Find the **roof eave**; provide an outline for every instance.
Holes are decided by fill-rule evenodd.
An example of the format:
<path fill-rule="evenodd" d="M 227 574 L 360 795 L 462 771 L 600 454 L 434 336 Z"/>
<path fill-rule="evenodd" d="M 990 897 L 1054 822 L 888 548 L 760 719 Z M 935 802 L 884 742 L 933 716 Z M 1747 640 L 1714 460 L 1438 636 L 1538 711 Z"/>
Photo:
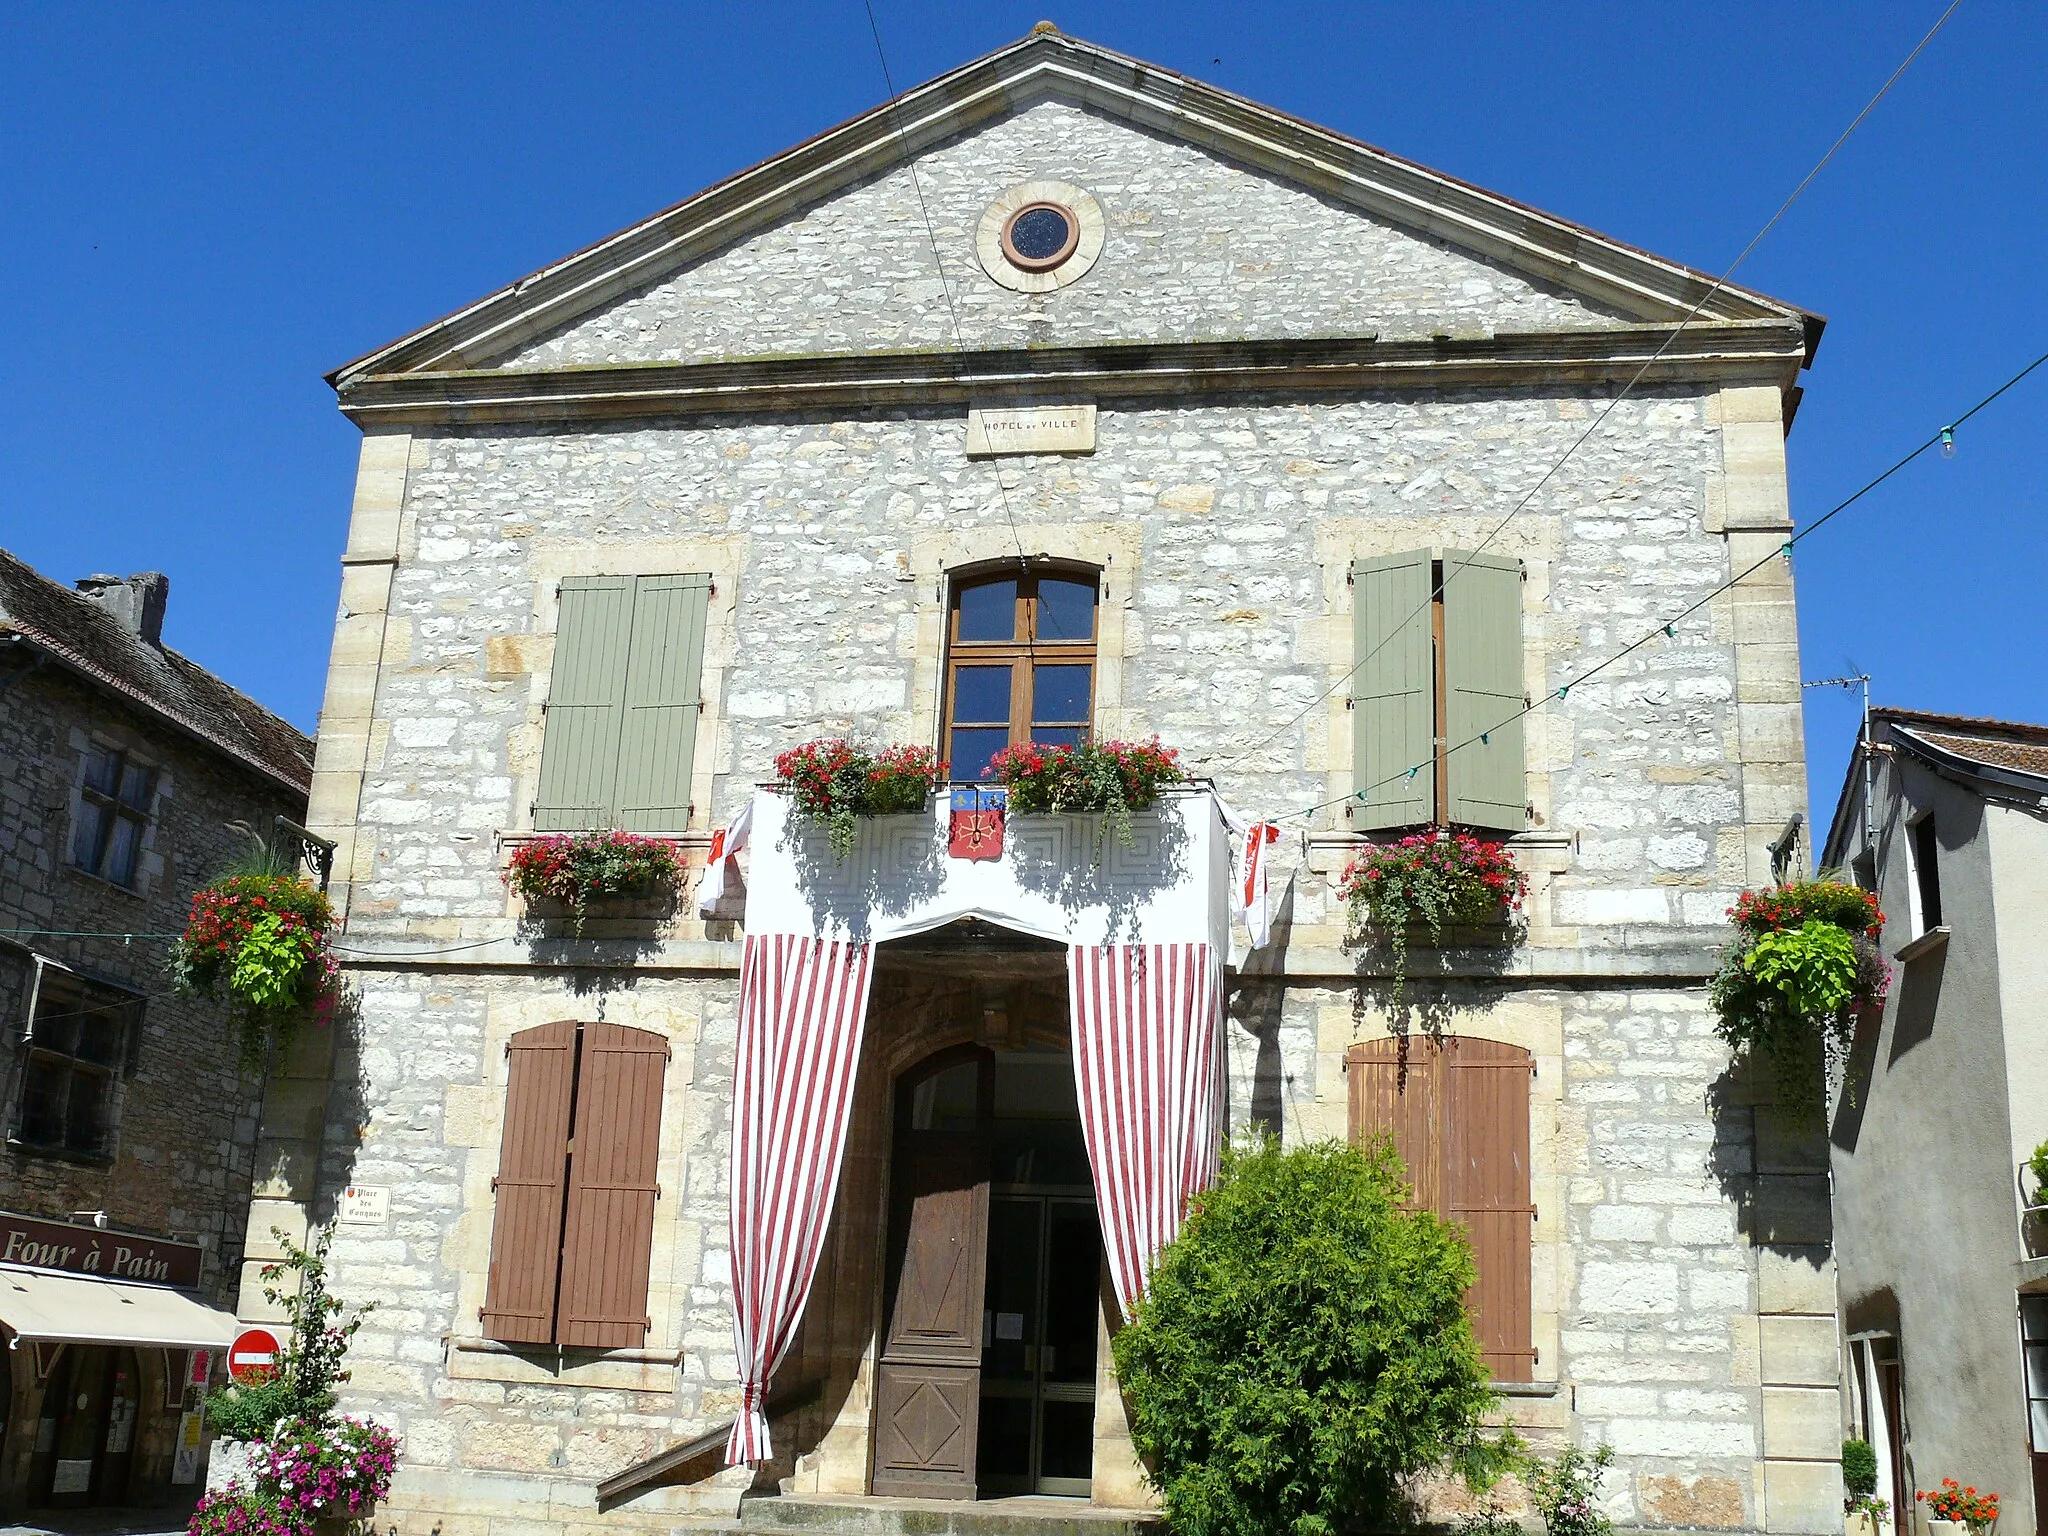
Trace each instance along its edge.
<path fill-rule="evenodd" d="M 367 375 L 474 368 L 677 267 L 727 246 L 761 224 L 811 203 L 953 135 L 1050 95 L 1062 95 L 1321 191 L 1415 232 L 1440 238 L 1655 321 L 1697 307 L 1703 320 L 1797 319 L 1804 330 L 1808 365 L 1825 324 L 1823 317 L 1676 263 L 1379 149 L 1173 72 L 1058 34 L 1035 34 L 975 60 L 839 125 L 328 373 L 335 389 Z"/>
<path fill-rule="evenodd" d="M 1933 767 L 1988 785 L 2036 797 L 2048 797 L 2048 777 L 1986 763 L 1939 746 L 1919 735 L 1911 728 L 1893 723 L 1888 732 L 1894 742 Z"/>
<path fill-rule="evenodd" d="M 44 634 L 13 621 L 6 634 L 88 682 L 102 688 L 159 719 L 208 748 L 223 755 L 303 800 L 310 794 L 310 766 L 305 781 L 293 780 L 271 765 L 142 692 L 127 685 L 85 657 Z"/>

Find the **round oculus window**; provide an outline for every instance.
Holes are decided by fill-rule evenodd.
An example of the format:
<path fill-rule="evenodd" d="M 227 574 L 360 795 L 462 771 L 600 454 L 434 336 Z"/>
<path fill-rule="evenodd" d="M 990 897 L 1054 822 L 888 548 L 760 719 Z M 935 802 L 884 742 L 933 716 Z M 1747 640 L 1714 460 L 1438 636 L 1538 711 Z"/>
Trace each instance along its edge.
<path fill-rule="evenodd" d="M 1080 235 L 1080 221 L 1071 210 L 1057 203 L 1041 201 L 1027 204 L 1015 210 L 1003 227 L 1001 241 L 1004 256 L 1019 269 L 1028 272 L 1048 272 L 1064 263 L 1075 251 Z"/>

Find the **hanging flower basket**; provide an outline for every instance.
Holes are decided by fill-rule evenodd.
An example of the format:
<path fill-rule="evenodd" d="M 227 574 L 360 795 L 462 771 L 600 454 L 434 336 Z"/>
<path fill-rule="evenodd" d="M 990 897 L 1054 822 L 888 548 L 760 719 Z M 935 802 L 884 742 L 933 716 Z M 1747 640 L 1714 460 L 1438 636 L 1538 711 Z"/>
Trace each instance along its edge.
<path fill-rule="evenodd" d="M 843 738 L 822 738 L 788 750 L 774 759 L 778 780 L 799 816 L 823 825 L 835 860 L 842 861 L 850 854 L 857 834 L 857 818 L 921 812 L 948 767 L 930 748 L 897 743 L 873 754 Z"/>
<path fill-rule="evenodd" d="M 1176 749 L 1164 748 L 1156 737 L 1137 743 L 1114 741 L 1047 746 L 1029 742 L 1005 747 L 992 758 L 990 775 L 1006 789 L 1011 815 L 1102 814 L 1102 836 L 1113 831 L 1122 845 L 1134 846 L 1131 817 L 1154 807 L 1163 786 L 1187 780 Z"/>
<path fill-rule="evenodd" d="M 1427 930 L 1432 945 L 1441 945 L 1446 928 L 1504 923 L 1519 909 L 1526 892 L 1526 878 L 1503 843 L 1460 834 L 1425 832 L 1369 848 L 1347 866 L 1340 879 L 1339 892 L 1347 904 L 1347 946 L 1363 942 L 1371 931 L 1384 939 L 1393 955 L 1393 1001 L 1397 1007 L 1404 994 L 1410 935 L 1417 927 Z"/>
<path fill-rule="evenodd" d="M 1817 1046 L 1827 1073 L 1846 1061 L 1858 1018 L 1867 1010 L 1881 1009 L 1890 982 L 1890 967 L 1877 946 L 1885 920 L 1875 896 L 1850 883 L 1824 878 L 1743 894 L 1727 914 L 1737 934 L 1709 987 L 1719 1036 L 1738 1052 L 1760 1056 L 1770 1062 L 1781 1105 L 1809 1109 L 1820 1103 L 1811 1068 Z"/>
<path fill-rule="evenodd" d="M 606 898 L 668 899 L 678 889 L 684 872 L 678 849 L 665 840 L 612 830 L 545 835 L 520 845 L 513 851 L 504 878 L 508 887 L 530 905 L 551 900 L 569 907 L 578 937 L 582 935 L 591 901 Z"/>
<path fill-rule="evenodd" d="M 325 895 L 304 880 L 288 874 L 238 873 L 217 880 L 194 894 L 185 932 L 172 944 L 170 967 L 178 991 L 226 1003 L 235 1028 L 238 1059 L 245 1071 L 260 1072 L 273 1047 L 281 1046 L 307 1017 L 325 1021 L 339 992 L 339 965 L 329 942 L 334 913 Z"/>

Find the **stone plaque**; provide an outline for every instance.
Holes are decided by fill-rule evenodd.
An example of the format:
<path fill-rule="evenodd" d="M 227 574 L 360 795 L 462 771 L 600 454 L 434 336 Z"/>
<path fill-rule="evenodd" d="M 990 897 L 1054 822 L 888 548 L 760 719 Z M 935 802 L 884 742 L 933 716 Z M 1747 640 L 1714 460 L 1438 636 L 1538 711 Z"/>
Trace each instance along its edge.
<path fill-rule="evenodd" d="M 379 1186 L 351 1185 L 344 1188 L 338 1204 L 337 1219 L 340 1224 L 361 1225 L 383 1225 L 389 1218 L 389 1188 Z"/>
<path fill-rule="evenodd" d="M 1092 404 L 970 408 L 968 417 L 966 452 L 971 457 L 1051 453 L 1093 453 L 1096 446 L 1096 406 Z"/>

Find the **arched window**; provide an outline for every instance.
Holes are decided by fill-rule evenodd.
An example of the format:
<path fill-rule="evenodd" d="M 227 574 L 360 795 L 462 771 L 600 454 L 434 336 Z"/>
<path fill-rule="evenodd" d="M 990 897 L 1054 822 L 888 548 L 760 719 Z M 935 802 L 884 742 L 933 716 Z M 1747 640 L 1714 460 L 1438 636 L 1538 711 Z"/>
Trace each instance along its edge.
<path fill-rule="evenodd" d="M 964 579 L 955 583 L 949 607 L 947 680 L 942 749 L 957 779 L 984 778 L 993 754 L 1012 743 L 1075 744 L 1089 737 L 1093 718 L 1098 578 L 1092 569 L 1066 567 L 1020 575 L 1012 571 Z"/>

